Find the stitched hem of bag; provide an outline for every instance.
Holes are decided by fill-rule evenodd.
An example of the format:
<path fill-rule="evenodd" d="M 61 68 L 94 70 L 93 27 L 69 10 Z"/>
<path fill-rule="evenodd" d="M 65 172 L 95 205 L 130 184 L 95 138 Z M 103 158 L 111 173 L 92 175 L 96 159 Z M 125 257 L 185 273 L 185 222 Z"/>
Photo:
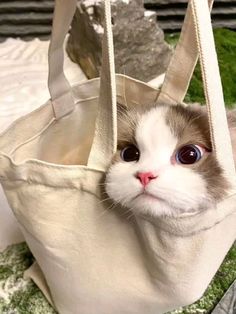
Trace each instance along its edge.
<path fill-rule="evenodd" d="M 47 163 L 42 161 L 34 160 L 29 160 L 24 163 L 20 164 L 15 164 L 10 157 L 0 153 L 0 181 L 5 182 L 14 183 L 18 181 L 24 182 L 33 183 L 39 185 L 57 188 L 80 189 L 83 184 L 81 183 L 81 179 L 85 179 L 87 174 L 93 173 L 93 175 L 99 175 L 103 176 L 105 173 L 105 171 L 101 169 L 90 168 L 90 167 L 83 165 L 62 165 Z M 96 179 L 94 184 L 89 184 L 92 190 L 95 190 L 97 187 Z M 64 173 L 58 176 L 58 174 L 61 170 Z M 54 170 L 57 175 L 53 176 Z M 48 174 L 48 170 L 50 170 L 50 174 Z M 2 162 L 4 158 L 5 162 Z M 31 167 L 34 166 L 34 169 Z"/>
<path fill-rule="evenodd" d="M 21 167 L 29 164 L 33 164 L 42 165 L 43 167 L 50 168 L 68 170 L 70 169 L 70 171 L 78 169 L 89 170 L 93 170 L 99 172 L 105 172 L 104 170 L 97 168 L 92 168 L 85 165 L 67 165 L 52 163 L 46 161 L 35 159 L 34 158 L 25 160 L 20 163 L 15 163 L 13 159 L 9 156 L 0 151 L 0 161 L 2 156 L 3 157 L 9 160 L 11 164 L 15 167 Z"/>

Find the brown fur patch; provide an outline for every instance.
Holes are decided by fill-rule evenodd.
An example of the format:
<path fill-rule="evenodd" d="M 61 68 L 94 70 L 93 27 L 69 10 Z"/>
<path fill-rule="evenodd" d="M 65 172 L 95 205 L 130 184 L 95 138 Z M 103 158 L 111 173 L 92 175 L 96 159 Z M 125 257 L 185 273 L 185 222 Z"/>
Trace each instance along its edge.
<path fill-rule="evenodd" d="M 178 145 L 180 146 L 188 144 L 197 144 L 202 145 L 207 148 L 210 152 L 212 148 L 210 137 L 210 133 L 207 115 L 204 111 L 189 107 L 184 107 L 180 105 L 176 106 L 169 106 L 169 110 L 167 112 L 166 121 L 170 128 L 173 134 L 177 137 L 179 141 Z"/>
<path fill-rule="evenodd" d="M 120 151 L 127 146 L 133 144 L 133 145 L 137 145 L 135 137 L 135 133 L 137 128 L 137 125 L 141 118 L 141 116 L 149 109 L 148 107 L 139 105 L 128 108 L 124 105 L 118 103 L 117 105 L 118 133 L 118 140 L 117 151 L 112 161 L 112 163 L 114 163 L 118 161 L 120 161 Z"/>
<path fill-rule="evenodd" d="M 187 167 L 192 169 L 203 176 L 207 184 L 207 188 L 210 195 L 217 201 L 223 198 L 226 194 L 227 189 L 229 188 L 229 184 L 223 174 L 223 171 L 218 162 L 212 148 L 209 125 L 206 110 L 195 107 L 184 107 L 180 105 L 176 106 L 170 106 L 166 118 L 167 123 L 170 127 L 172 132 L 179 139 L 176 149 L 177 151 L 182 146 L 188 144 L 192 144 L 204 146 L 208 151 L 199 161 L 191 165 L 183 165 L 183 167 Z"/>

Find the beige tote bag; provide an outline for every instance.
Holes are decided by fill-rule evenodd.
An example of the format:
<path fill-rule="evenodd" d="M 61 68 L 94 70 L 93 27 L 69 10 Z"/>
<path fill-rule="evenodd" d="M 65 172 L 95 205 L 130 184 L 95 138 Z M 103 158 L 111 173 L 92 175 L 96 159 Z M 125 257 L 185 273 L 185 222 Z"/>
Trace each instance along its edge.
<path fill-rule="evenodd" d="M 210 19 L 208 0 L 190 0 L 181 38 L 166 75 L 165 81 L 160 92 L 143 83 L 121 75 L 115 76 L 109 0 L 105 2 L 105 24 L 101 81 L 96 79 L 71 87 L 63 74 L 63 53 L 62 46 L 76 7 L 76 0 L 56 0 L 52 38 L 49 54 L 49 89 L 52 97 L 44 106 L 17 121 L 5 132 L 0 137 L 0 179 L 8 200 L 21 227 L 27 242 L 39 265 L 35 265 L 28 271 L 60 314 L 158 314 L 193 302 L 201 296 L 236 238 L 236 218 L 235 173 L 228 129 Z M 116 149 L 116 99 L 130 103 L 182 103 L 199 52 L 214 147 L 219 160 L 233 186 L 226 199 L 206 211 L 196 214 L 182 215 L 177 218 L 156 218 L 136 215 L 133 221 L 128 220 L 118 211 L 107 211 L 100 185 L 104 178 L 106 170 Z"/>

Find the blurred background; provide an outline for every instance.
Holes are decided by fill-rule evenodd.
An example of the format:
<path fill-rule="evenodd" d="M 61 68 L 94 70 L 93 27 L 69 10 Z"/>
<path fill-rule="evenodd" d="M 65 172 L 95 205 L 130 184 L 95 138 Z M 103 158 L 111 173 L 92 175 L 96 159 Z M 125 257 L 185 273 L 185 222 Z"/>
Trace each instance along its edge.
<path fill-rule="evenodd" d="M 19 37 L 25 40 L 31 39 L 37 37 L 43 40 L 49 38 L 50 34 L 54 3 L 54 0 L 1 0 L 0 5 L 0 41 L 2 41 L 9 37 Z M 160 27 L 166 32 L 178 32 L 181 28 L 182 22 L 184 17 L 187 0 L 144 0 L 143 5 L 146 10 L 156 11 L 157 15 L 157 20 Z M 214 7 L 212 13 L 213 23 L 214 27 L 221 28 L 236 29 L 236 1 L 232 0 L 215 0 Z"/>
<path fill-rule="evenodd" d="M 173 50 L 179 36 L 188 0 L 112 0 L 112 7 L 113 31 L 115 51 L 116 72 L 126 74 L 141 80 L 153 83 L 157 88 L 161 84 Z M 78 65 L 87 79 L 99 76 L 101 61 L 101 42 L 103 30 L 102 23 L 101 0 L 78 0 L 78 6 L 66 48 L 69 58 Z M 41 41 L 48 42 L 50 36 L 54 4 L 54 0 L 0 0 L 0 42 L 4 42 L 10 38 L 20 39 L 25 42 L 29 42 L 37 38 Z M 235 37 L 236 23 L 236 0 L 215 0 L 212 12 L 212 20 L 215 31 L 215 37 L 225 95 L 226 105 L 230 107 L 236 103 L 236 91 L 232 87 L 236 82 L 236 69 L 231 61 L 236 59 L 236 41 Z M 203 103 L 204 99 L 201 85 L 200 70 L 197 66 L 189 91 L 186 96 L 186 102 L 192 102 L 197 101 Z"/>

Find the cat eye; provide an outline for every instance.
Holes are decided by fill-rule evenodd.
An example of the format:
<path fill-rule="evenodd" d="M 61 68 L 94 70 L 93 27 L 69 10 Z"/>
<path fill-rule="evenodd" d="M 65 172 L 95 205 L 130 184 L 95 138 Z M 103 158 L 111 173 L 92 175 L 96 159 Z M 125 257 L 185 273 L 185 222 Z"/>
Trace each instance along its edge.
<path fill-rule="evenodd" d="M 138 161 L 140 156 L 140 153 L 138 149 L 135 145 L 130 145 L 128 146 L 121 150 L 121 151 L 120 155 L 123 160 L 127 162 Z"/>
<path fill-rule="evenodd" d="M 199 146 L 191 144 L 190 144 L 182 147 L 178 150 L 175 156 L 177 162 L 183 164 L 193 164 L 201 159 L 201 158 L 203 154 L 203 150 Z"/>

